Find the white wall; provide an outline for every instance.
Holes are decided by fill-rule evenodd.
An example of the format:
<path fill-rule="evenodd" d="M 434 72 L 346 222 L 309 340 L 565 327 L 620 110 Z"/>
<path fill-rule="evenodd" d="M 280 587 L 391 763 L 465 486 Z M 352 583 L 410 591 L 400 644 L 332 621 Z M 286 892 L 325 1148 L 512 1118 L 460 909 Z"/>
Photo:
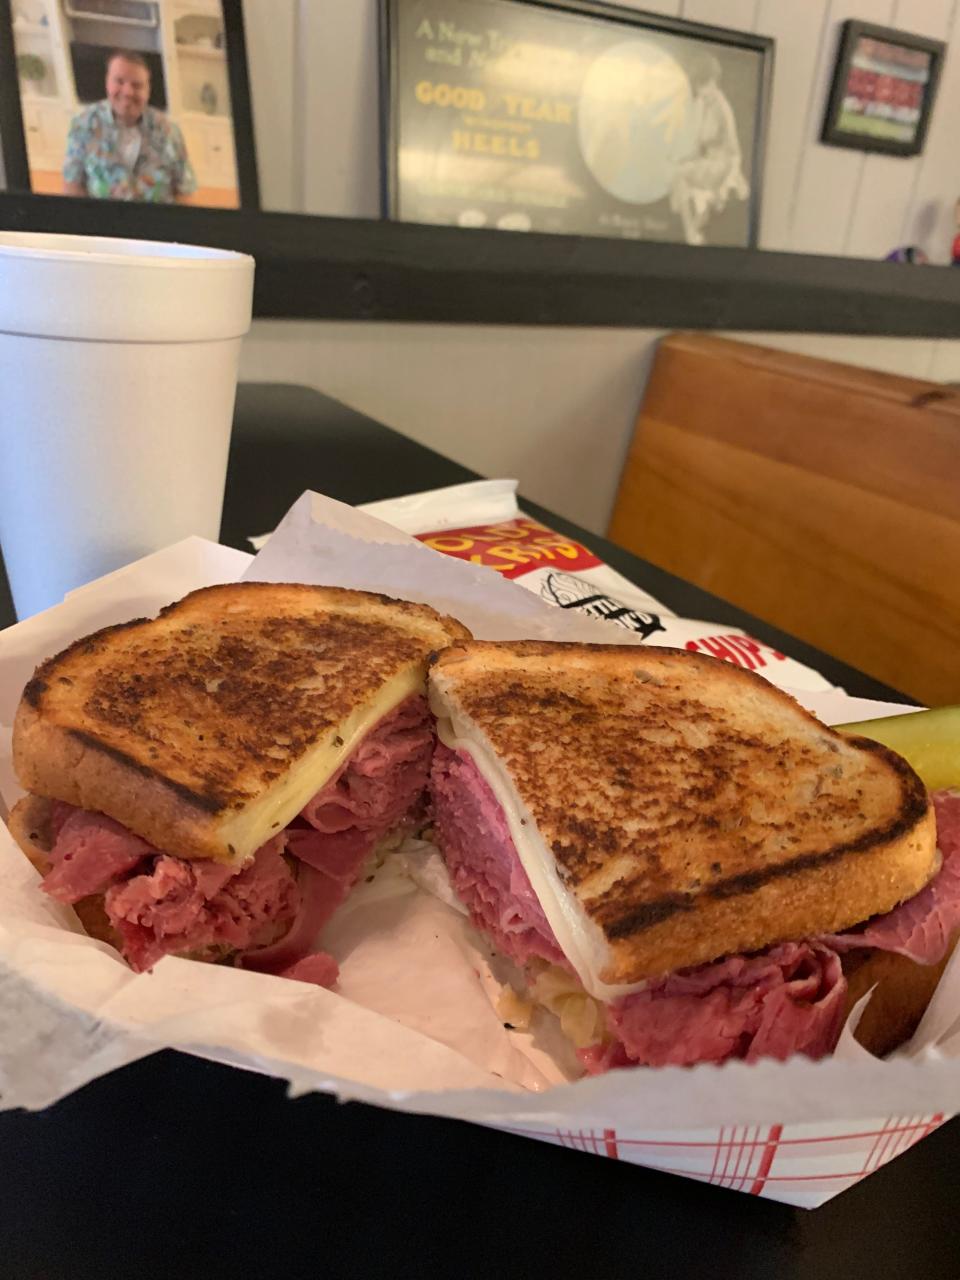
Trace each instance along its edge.
<path fill-rule="evenodd" d="M 622 5 L 770 35 L 777 41 L 760 229 L 761 247 L 881 258 L 897 244 L 921 244 L 934 261 L 947 262 L 954 231 L 954 207 L 960 191 L 960 156 L 955 123 L 960 117 L 960 5 L 957 0 L 619 0 Z M 347 216 L 378 217 L 380 202 L 378 137 L 377 0 L 244 0 L 262 199 L 265 208 Z M 907 160 L 823 146 L 817 142 L 842 19 L 853 16 L 885 22 L 946 41 L 949 48 L 924 155 Z"/>
<path fill-rule="evenodd" d="M 301 383 L 329 394 L 485 475 L 516 477 L 527 496 L 602 534 L 606 527 L 659 331 L 259 321 L 243 347 L 241 379 Z M 729 336 L 920 378 L 960 379 L 960 343 L 821 335 L 751 333 Z"/>
<path fill-rule="evenodd" d="M 778 41 L 760 237 L 768 248 L 881 256 L 896 243 L 923 242 L 932 256 L 945 261 L 953 231 L 953 207 L 960 190 L 960 0 L 620 0 L 635 7 L 772 34 Z M 243 351 L 241 377 L 313 385 L 485 474 L 517 476 L 525 493 L 599 532 L 605 528 L 657 338 L 658 331 L 318 323 L 256 322 Z M 379 210 L 375 0 L 244 0 L 263 207 L 331 214 L 376 216 Z M 816 142 L 842 17 L 871 17 L 948 40 L 950 48 L 925 154 L 912 161 L 822 147 Z M 784 348 L 919 377 L 960 381 L 960 342 L 809 335 L 743 335 Z"/>
<path fill-rule="evenodd" d="M 956 122 L 960 115 L 960 7 L 955 0 L 619 0 L 627 6 L 772 36 L 777 42 L 761 215 L 761 248 L 879 258 L 904 243 L 920 243 L 934 261 L 947 263 L 953 234 L 954 205 L 960 193 L 960 148 L 956 144 Z M 245 0 L 265 206 L 347 216 L 378 217 L 380 198 L 378 155 L 377 0 Z M 877 21 L 946 41 L 949 50 L 924 155 L 908 159 L 826 147 L 818 141 L 842 21 L 849 17 Z"/>
<path fill-rule="evenodd" d="M 653 353 L 658 331 L 259 322 L 243 350 L 242 377 L 313 385 L 484 474 L 517 476 L 528 495 L 601 533 L 606 525 Z M 857 14 L 960 42 L 960 22 L 952 0 L 629 0 L 632 6 L 774 35 L 777 47 L 761 228 L 761 243 L 771 248 L 881 256 L 896 244 L 921 238 L 933 255 L 945 259 L 952 234 L 952 205 L 960 192 L 960 151 L 954 137 L 960 112 L 960 53 L 949 55 L 926 152 L 912 161 L 822 147 L 817 141 L 841 18 Z M 245 0 L 265 206 L 332 214 L 377 216 L 379 208 L 375 0 Z M 750 340 L 923 378 L 960 379 L 960 343 L 813 335 L 753 335 Z M 285 55 L 293 74 L 281 75 Z"/>

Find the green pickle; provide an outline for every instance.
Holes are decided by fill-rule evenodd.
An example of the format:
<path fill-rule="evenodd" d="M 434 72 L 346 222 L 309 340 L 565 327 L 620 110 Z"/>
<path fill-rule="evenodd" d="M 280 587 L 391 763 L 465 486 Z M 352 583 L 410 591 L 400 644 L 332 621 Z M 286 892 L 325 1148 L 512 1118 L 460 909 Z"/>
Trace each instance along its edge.
<path fill-rule="evenodd" d="M 888 746 L 907 759 L 930 791 L 948 788 L 960 788 L 960 705 L 835 726 L 839 731 L 865 737 Z"/>

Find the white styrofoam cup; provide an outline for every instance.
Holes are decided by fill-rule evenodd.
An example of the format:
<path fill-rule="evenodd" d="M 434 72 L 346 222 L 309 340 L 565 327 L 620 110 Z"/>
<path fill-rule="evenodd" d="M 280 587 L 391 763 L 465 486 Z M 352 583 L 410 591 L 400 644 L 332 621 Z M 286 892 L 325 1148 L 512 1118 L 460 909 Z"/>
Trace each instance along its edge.
<path fill-rule="evenodd" d="M 92 237 L 0 232 L 0 542 L 19 618 L 59 602 L 67 591 L 193 533 L 218 538 L 241 341 L 250 326 L 254 263 L 247 255 L 183 245 Z"/>

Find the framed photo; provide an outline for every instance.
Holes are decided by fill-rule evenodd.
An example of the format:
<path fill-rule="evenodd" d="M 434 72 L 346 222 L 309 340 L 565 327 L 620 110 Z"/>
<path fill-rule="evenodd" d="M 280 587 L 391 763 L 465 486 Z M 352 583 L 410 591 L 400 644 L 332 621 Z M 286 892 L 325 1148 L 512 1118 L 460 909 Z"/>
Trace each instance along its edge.
<path fill-rule="evenodd" d="M 773 48 L 771 39 L 581 0 L 381 0 L 381 84 L 384 211 L 387 217 L 412 222 L 745 247 L 756 245 Z"/>
<path fill-rule="evenodd" d="M 8 189 L 49 195 L 80 196 L 145 203 L 176 203 L 227 208 L 258 208 L 259 198 L 241 0 L 0 0 L 0 143 Z"/>
<path fill-rule="evenodd" d="M 820 140 L 831 145 L 903 156 L 917 155 L 922 151 L 943 62 L 945 45 L 939 41 L 850 19 L 844 23 Z"/>

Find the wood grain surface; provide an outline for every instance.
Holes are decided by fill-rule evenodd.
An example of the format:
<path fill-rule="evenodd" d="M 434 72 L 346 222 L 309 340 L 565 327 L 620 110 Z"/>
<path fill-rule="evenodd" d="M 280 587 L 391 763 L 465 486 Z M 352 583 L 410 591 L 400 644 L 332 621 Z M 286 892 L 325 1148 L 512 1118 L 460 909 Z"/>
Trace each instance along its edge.
<path fill-rule="evenodd" d="M 624 470 L 609 530 L 610 539 L 931 705 L 960 701 L 960 396 L 950 388 L 700 334 L 674 334 L 661 342 Z"/>

